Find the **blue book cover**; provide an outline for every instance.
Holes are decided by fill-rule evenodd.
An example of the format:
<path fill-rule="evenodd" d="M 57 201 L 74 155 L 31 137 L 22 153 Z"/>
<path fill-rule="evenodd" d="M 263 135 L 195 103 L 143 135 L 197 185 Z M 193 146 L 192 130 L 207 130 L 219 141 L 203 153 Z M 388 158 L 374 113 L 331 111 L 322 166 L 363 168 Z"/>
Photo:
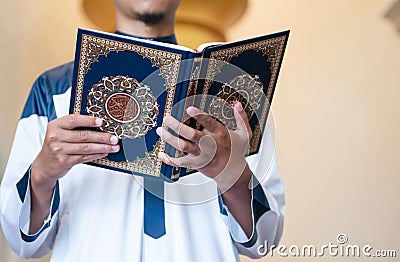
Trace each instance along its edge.
<path fill-rule="evenodd" d="M 184 155 L 163 141 L 154 131 L 160 126 L 165 115 L 169 114 L 194 127 L 199 128 L 193 119 L 188 119 L 185 109 L 192 104 L 216 118 L 232 130 L 236 128 L 229 105 L 240 100 L 249 116 L 253 134 L 250 144 L 250 155 L 258 152 L 262 135 L 283 57 L 289 31 L 236 42 L 213 45 L 206 47 L 200 52 L 180 46 L 113 34 L 92 30 L 78 29 L 70 109 L 70 113 L 92 115 L 102 118 L 104 123 L 98 130 L 111 133 L 120 138 L 121 150 L 89 164 L 137 175 L 152 177 L 170 181 L 176 180 L 180 177 L 195 171 L 182 168 L 174 168 L 163 163 L 156 157 L 160 151 L 173 156 Z"/>

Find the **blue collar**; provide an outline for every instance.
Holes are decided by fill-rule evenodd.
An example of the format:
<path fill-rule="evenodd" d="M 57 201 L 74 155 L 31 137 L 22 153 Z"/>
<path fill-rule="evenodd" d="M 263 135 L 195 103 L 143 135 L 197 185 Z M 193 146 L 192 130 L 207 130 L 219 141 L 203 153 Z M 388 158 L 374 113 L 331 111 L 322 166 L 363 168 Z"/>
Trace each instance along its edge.
<path fill-rule="evenodd" d="M 152 40 L 160 42 L 173 44 L 177 44 L 177 42 L 175 34 L 173 34 L 168 36 L 153 38 L 148 38 L 140 37 L 128 34 L 117 30 L 116 32 L 115 30 L 115 34 L 124 35 L 124 36 L 128 36 L 145 39 Z"/>

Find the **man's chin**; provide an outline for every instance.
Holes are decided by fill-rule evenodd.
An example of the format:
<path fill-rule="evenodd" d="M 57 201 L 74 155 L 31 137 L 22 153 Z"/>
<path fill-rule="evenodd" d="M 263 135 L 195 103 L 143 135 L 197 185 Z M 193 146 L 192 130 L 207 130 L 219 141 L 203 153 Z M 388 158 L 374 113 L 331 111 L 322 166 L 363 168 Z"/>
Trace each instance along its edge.
<path fill-rule="evenodd" d="M 136 16 L 138 20 L 142 22 L 146 25 L 149 26 L 153 26 L 158 24 L 161 23 L 165 16 L 165 14 L 160 12 L 161 13 L 157 13 L 153 12 L 154 13 L 136 13 Z"/>

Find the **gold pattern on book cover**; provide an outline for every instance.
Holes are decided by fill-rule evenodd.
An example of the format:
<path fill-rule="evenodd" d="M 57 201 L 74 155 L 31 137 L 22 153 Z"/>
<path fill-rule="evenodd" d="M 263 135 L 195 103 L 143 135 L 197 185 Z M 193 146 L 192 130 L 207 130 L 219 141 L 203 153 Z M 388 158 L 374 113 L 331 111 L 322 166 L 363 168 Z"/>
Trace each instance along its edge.
<path fill-rule="evenodd" d="M 74 113 L 78 115 L 81 111 L 82 98 L 84 83 L 84 78 L 86 74 L 90 69 L 91 64 L 98 62 L 100 56 L 106 56 L 111 52 L 117 52 L 127 51 L 134 52 L 151 62 L 153 66 L 159 68 L 167 92 L 167 96 L 164 111 L 164 116 L 171 113 L 181 60 L 181 55 L 169 52 L 127 43 L 89 35 L 83 33 L 82 37 L 80 58 L 79 59 L 78 72 L 74 102 Z M 162 163 L 157 156 L 159 152 L 164 152 L 165 148 L 165 142 L 160 138 L 156 143 L 151 151 L 145 153 L 145 156 L 130 162 L 126 161 L 122 162 L 118 162 L 105 158 L 93 161 L 95 163 L 106 166 L 152 176 L 160 176 Z M 136 106 L 135 103 L 140 103 L 135 96 L 127 96 L 125 92 L 116 92 L 114 95 L 114 100 L 110 101 L 110 107 L 117 105 L 121 100 L 127 106 L 134 110 Z M 116 123 L 118 119 L 122 125 L 139 118 L 139 113 L 133 114 L 124 119 L 120 112 L 114 111 L 109 115 L 111 120 L 113 118 Z M 149 131 L 149 126 L 140 131 L 136 131 L 125 129 L 115 131 L 122 137 L 134 137 Z M 157 108 L 157 112 L 153 111 L 149 116 L 154 117 L 158 113 L 158 105 Z M 88 107 L 92 111 L 97 110 L 89 104 Z M 149 91 L 146 99 L 152 99 Z M 125 76 L 133 81 L 133 77 Z M 91 95 L 95 96 L 95 92 Z"/>
<path fill-rule="evenodd" d="M 260 141 L 261 140 L 262 132 L 269 108 L 272 95 L 278 74 L 279 66 L 283 53 L 287 36 L 280 36 L 269 39 L 224 49 L 214 51 L 210 53 L 210 59 L 206 73 L 206 77 L 203 90 L 202 97 L 200 104 L 200 109 L 204 111 L 208 93 L 211 86 L 215 78 L 221 71 L 223 66 L 228 64 L 231 60 L 246 51 L 252 50 L 260 52 L 265 56 L 270 65 L 271 76 L 267 90 L 266 98 L 267 100 L 262 108 L 261 117 L 255 127 L 250 143 L 249 153 L 251 154 L 257 152 Z"/>
<path fill-rule="evenodd" d="M 190 125 L 190 117 L 187 112 L 186 110 L 189 106 L 193 106 L 194 104 L 195 96 L 197 93 L 197 89 L 198 81 L 200 77 L 201 66 L 203 57 L 194 57 L 193 60 L 188 87 L 186 94 L 186 96 L 182 119 L 186 125 Z M 173 173 L 171 177 L 171 179 L 178 179 L 180 175 L 181 168 L 179 168 L 175 167 Z M 176 149 L 175 154 L 175 158 L 177 158 L 185 156 L 185 154 L 181 151 Z M 186 168 L 186 173 L 192 172 L 195 171 L 194 169 Z"/>
<path fill-rule="evenodd" d="M 128 138 L 133 139 L 143 136 L 150 130 L 157 125 L 157 118 L 159 111 L 159 106 L 156 98 L 152 93 L 149 86 L 141 83 L 135 79 L 128 76 L 118 76 L 114 77 L 104 77 L 96 84 L 92 86 L 87 96 L 88 101 L 86 111 L 92 115 L 103 119 L 103 123 L 100 130 L 110 133 L 116 136 L 120 139 Z"/>
<path fill-rule="evenodd" d="M 208 107 L 208 113 L 223 123 L 229 130 L 236 130 L 236 123 L 233 108 L 232 106 L 237 102 L 241 102 L 243 108 L 247 115 L 248 119 L 251 119 L 255 112 L 260 107 L 263 94 L 263 85 L 258 75 L 252 76 L 248 74 L 243 74 L 236 77 L 228 83 L 224 84 L 221 89 L 212 99 Z"/>

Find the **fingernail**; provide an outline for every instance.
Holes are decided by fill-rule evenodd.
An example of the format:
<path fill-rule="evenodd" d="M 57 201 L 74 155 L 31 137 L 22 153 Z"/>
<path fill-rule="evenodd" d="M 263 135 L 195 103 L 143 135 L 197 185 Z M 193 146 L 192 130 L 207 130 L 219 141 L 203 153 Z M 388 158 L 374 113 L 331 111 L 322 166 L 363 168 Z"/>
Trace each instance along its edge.
<path fill-rule="evenodd" d="M 173 118 L 169 115 L 166 115 L 166 116 L 163 121 L 166 125 L 169 125 L 171 123 L 172 119 L 170 118 Z"/>
<path fill-rule="evenodd" d="M 192 116 L 196 114 L 196 108 L 191 106 L 186 109 L 188 110 L 186 110 L 189 115 Z"/>
<path fill-rule="evenodd" d="M 119 150 L 119 146 L 117 145 L 113 146 L 112 145 L 112 149 L 114 152 L 118 152 Z"/>
<path fill-rule="evenodd" d="M 237 111 L 242 111 L 243 109 L 241 102 L 236 102 L 234 106 Z"/>
<path fill-rule="evenodd" d="M 100 118 L 96 118 L 95 123 L 97 126 L 101 126 L 102 125 L 102 121 L 104 121 Z"/>
<path fill-rule="evenodd" d="M 158 157 L 161 161 L 162 160 L 165 158 L 165 153 L 161 152 L 158 153 Z"/>
<path fill-rule="evenodd" d="M 118 138 L 114 135 L 110 137 L 110 141 L 112 144 L 116 144 L 118 142 Z"/>

